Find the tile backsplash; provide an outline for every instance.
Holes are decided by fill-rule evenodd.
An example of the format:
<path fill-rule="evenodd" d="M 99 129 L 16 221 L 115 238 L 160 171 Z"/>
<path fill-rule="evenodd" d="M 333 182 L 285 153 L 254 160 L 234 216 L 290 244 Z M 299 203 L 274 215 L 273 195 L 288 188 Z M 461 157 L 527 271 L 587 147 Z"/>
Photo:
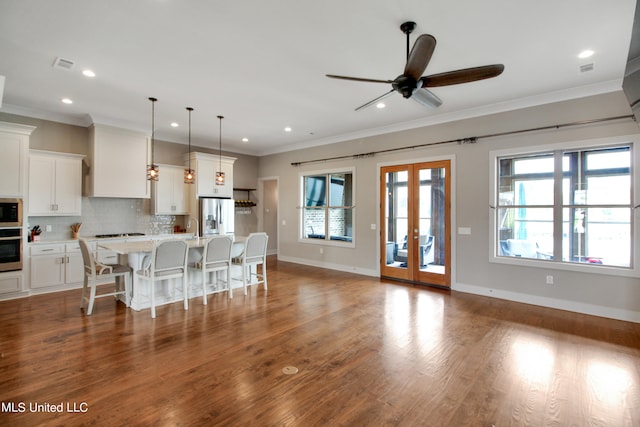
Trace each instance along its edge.
<path fill-rule="evenodd" d="M 82 223 L 79 237 L 88 236 L 94 236 L 98 234 L 127 233 L 163 234 L 172 232 L 174 225 L 184 226 L 184 220 L 182 216 L 164 215 L 151 215 L 150 199 L 88 198 L 90 197 L 82 197 L 82 216 L 52 217 L 28 217 L 27 222 L 29 229 L 38 224 L 42 230 L 41 241 L 53 241 L 71 239 L 71 224 Z M 46 232 L 46 225 L 51 225 L 51 232 Z"/>

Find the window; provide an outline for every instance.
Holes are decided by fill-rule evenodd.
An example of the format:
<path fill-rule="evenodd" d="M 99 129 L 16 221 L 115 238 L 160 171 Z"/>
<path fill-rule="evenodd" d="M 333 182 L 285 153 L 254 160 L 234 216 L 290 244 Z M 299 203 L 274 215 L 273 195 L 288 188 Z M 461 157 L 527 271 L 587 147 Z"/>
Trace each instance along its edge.
<path fill-rule="evenodd" d="M 494 177 L 495 211 L 493 260 L 513 260 L 532 259 L 567 265 L 588 265 L 629 269 L 633 269 L 634 225 L 632 158 L 632 143 L 614 146 L 570 148 L 531 153 L 506 154 L 492 153 L 495 169 Z"/>
<path fill-rule="evenodd" d="M 353 212 L 353 196 L 354 190 L 353 171 L 340 171 L 338 172 L 314 173 L 301 176 L 302 200 L 302 216 L 301 220 L 302 228 L 301 232 L 302 238 L 311 241 L 353 242 L 353 227 L 354 223 Z"/>

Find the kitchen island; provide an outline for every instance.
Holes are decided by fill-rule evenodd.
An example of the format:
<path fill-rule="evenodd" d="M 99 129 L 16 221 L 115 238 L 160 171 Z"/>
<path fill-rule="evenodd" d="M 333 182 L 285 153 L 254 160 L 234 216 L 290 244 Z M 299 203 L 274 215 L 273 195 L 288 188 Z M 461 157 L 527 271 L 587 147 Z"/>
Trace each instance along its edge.
<path fill-rule="evenodd" d="M 134 270 L 132 284 L 132 293 L 129 306 L 135 310 L 150 308 L 150 296 L 149 281 L 138 277 L 135 272 L 141 270 L 150 256 L 154 246 L 158 244 L 158 240 L 147 239 L 121 242 L 99 242 L 97 247 L 112 251 L 118 254 L 118 262 L 129 266 Z M 170 279 L 161 282 L 157 282 L 155 292 L 156 306 L 183 300 L 181 279 Z M 193 265 L 202 258 L 202 251 L 209 238 L 194 238 L 186 239 L 189 249 L 189 265 Z M 190 299 L 202 295 L 201 276 L 200 271 L 194 268 L 189 268 L 188 279 Z M 246 236 L 233 236 L 232 258 L 241 254 L 246 240 Z M 241 277 L 241 267 L 237 266 L 238 271 L 231 275 L 235 277 Z M 208 287 L 208 293 L 214 293 L 221 290 L 214 287 Z M 242 287 L 241 280 L 239 280 L 236 287 Z"/>

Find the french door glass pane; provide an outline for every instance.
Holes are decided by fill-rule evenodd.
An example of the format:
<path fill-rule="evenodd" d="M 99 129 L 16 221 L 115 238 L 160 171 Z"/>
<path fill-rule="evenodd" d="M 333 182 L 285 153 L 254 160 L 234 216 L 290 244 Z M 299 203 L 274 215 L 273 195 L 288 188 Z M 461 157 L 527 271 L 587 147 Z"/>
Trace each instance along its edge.
<path fill-rule="evenodd" d="M 418 174 L 419 182 L 419 220 L 417 233 L 413 233 L 413 237 L 418 239 L 417 247 L 419 267 L 421 271 L 428 271 L 436 273 L 444 273 L 445 258 L 444 253 L 446 244 L 444 223 L 445 207 L 445 168 L 433 168 L 431 169 L 420 169 Z"/>
<path fill-rule="evenodd" d="M 385 257 L 387 266 L 406 269 L 408 258 L 407 240 L 408 232 L 408 189 L 407 185 L 408 171 L 398 171 L 396 172 L 390 172 L 385 174 L 386 191 L 385 212 L 386 240 L 386 252 Z"/>

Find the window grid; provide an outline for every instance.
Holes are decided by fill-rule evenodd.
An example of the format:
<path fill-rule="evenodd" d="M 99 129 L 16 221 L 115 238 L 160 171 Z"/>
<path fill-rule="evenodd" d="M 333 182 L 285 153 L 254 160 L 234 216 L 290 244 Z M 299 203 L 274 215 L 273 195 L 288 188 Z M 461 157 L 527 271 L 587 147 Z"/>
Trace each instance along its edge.
<path fill-rule="evenodd" d="M 542 259 L 557 262 L 601 264 L 628 268 L 632 267 L 632 220 L 631 149 L 630 144 L 611 148 L 591 148 L 579 150 L 559 150 L 531 155 L 506 156 L 497 158 L 497 179 L 496 252 L 499 257 L 516 257 Z M 515 245 L 517 250 L 510 250 Z"/>
<path fill-rule="evenodd" d="M 302 176 L 303 200 L 301 237 L 306 240 L 313 241 L 354 242 L 352 233 L 353 227 L 353 172 L 332 172 L 330 173 L 316 173 Z"/>

